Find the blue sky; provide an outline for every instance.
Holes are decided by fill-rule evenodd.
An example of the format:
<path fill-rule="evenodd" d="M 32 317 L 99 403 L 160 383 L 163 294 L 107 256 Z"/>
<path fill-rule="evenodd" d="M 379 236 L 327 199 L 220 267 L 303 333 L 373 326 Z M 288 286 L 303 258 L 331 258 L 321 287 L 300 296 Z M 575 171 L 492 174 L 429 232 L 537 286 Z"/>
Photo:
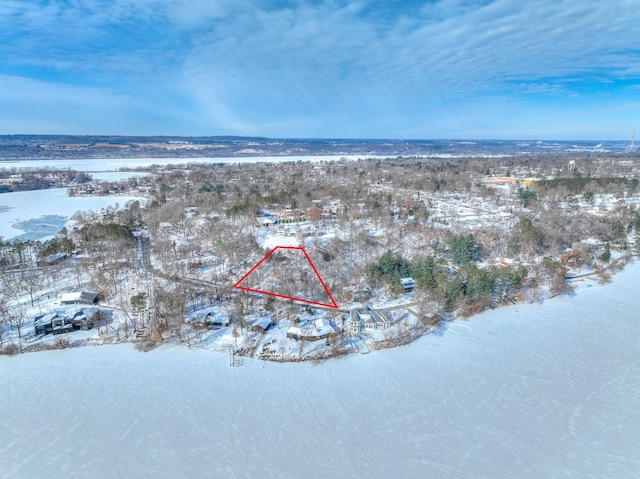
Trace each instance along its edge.
<path fill-rule="evenodd" d="M 635 0 L 444 0 L 438 1 L 240 0 L 0 0 L 0 134 L 244 135 L 269 137 L 543 139 L 630 139 L 633 128 L 640 127 L 640 4 Z"/>

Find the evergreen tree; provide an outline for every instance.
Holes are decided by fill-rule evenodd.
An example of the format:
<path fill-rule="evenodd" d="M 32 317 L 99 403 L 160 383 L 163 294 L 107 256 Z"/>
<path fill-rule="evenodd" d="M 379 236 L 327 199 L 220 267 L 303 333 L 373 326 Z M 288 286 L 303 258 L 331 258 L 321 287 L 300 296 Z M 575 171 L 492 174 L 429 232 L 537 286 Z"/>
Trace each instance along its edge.
<path fill-rule="evenodd" d="M 472 262 L 475 257 L 477 249 L 477 244 L 474 235 L 470 233 L 467 235 L 454 235 L 449 241 L 449 258 L 451 262 L 457 265 L 463 265 Z"/>
<path fill-rule="evenodd" d="M 464 285 L 462 281 L 459 277 L 455 277 L 454 279 L 447 283 L 445 291 L 445 310 L 452 311 L 459 297 L 464 294 L 463 289 L 464 289 Z"/>

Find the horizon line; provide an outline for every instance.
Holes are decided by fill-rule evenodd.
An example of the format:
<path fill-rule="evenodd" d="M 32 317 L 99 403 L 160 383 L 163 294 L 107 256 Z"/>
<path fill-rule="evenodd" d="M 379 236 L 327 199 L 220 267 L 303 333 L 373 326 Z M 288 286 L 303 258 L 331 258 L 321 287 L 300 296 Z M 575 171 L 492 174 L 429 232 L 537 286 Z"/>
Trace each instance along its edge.
<path fill-rule="evenodd" d="M 199 138 L 208 139 L 215 138 L 265 140 L 304 141 L 321 141 L 325 140 L 340 141 L 450 141 L 460 142 L 469 141 L 481 142 L 496 141 L 515 142 L 519 141 L 536 142 L 552 142 L 556 141 L 565 142 L 621 142 L 630 141 L 630 138 L 597 138 L 585 139 L 563 138 L 503 138 L 443 137 L 406 138 L 400 137 L 340 137 L 320 136 L 316 137 L 302 136 L 297 137 L 279 136 L 244 135 L 229 134 L 209 135 L 153 134 L 124 134 L 90 133 L 1 133 L 0 138 L 13 137 L 40 137 L 44 138 L 71 137 L 85 138 L 89 137 L 112 138 L 176 138 L 195 139 Z"/>

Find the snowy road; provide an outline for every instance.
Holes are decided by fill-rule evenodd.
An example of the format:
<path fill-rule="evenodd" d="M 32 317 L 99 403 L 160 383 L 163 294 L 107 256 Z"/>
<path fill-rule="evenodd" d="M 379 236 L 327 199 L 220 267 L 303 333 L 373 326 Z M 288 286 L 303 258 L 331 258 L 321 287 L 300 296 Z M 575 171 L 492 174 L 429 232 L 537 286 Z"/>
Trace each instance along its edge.
<path fill-rule="evenodd" d="M 176 348 L 140 353 L 127 346 L 89 347 L 0 358 L 0 478 L 115 478 L 361 478 L 524 478 L 528 477 L 633 478 L 640 477 L 640 300 L 637 295 L 640 267 L 636 263 L 617 275 L 612 285 L 579 290 L 576 296 L 556 298 L 541 305 L 521 305 L 492 311 L 468 321 L 449 323 L 444 329 L 404 347 L 317 364 L 277 364 L 246 360 L 240 368 L 229 368 L 226 354 Z"/>

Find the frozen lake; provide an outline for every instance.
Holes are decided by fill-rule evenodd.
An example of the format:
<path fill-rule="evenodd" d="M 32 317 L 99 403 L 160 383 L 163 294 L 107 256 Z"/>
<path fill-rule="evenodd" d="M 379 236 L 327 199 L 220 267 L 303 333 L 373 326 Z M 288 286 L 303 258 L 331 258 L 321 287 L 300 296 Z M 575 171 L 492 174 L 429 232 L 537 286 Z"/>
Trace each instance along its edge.
<path fill-rule="evenodd" d="M 69 168 L 77 171 L 98 172 L 117 171 L 121 169 L 127 169 L 169 164 L 182 165 L 193 163 L 205 164 L 232 163 L 278 163 L 296 161 L 337 161 L 342 158 L 353 160 L 362 156 L 352 156 L 334 155 L 332 156 L 275 156 L 253 157 L 228 157 L 206 158 L 158 158 L 96 159 L 50 160 L 0 161 L 0 169 L 21 168 L 52 168 L 65 169 Z"/>
<path fill-rule="evenodd" d="M 77 211 L 99 211 L 103 208 L 113 207 L 117 205 L 122 207 L 129 201 L 137 199 L 144 200 L 131 196 L 79 197 L 69 197 L 65 188 L 6 193 L 0 194 L 0 234 L 5 240 L 12 239 L 30 239 L 34 240 L 43 239 L 56 234 Z"/>
<path fill-rule="evenodd" d="M 609 286 L 580 289 L 575 296 L 556 298 L 543 304 L 520 305 L 487 312 L 468 321 L 456 321 L 409 346 L 315 364 L 279 364 L 250 361 L 232 369 L 225 354 L 174 347 L 143 354 L 126 345 L 82 348 L 0 358 L 0 435 L 0 476 L 4 478 L 46 477 L 73 478 L 152 477 L 157 478 L 511 478 L 638 478 L 640 471 L 640 301 L 636 288 L 640 280 L 640 265 L 636 263 L 617 275 Z"/>

